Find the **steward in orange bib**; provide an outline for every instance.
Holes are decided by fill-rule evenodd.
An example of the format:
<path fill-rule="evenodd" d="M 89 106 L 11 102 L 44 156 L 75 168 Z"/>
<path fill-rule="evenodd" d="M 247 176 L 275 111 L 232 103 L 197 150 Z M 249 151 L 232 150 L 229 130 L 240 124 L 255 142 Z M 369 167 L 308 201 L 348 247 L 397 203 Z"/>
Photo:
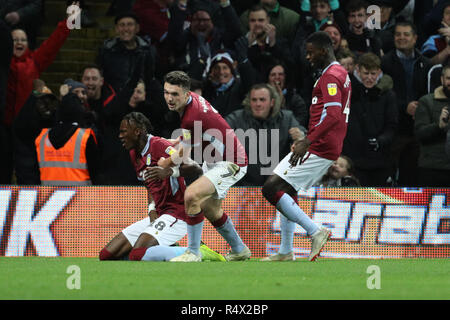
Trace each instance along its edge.
<path fill-rule="evenodd" d="M 96 183 L 96 177 L 100 163 L 99 151 L 95 134 L 91 128 L 84 128 L 85 110 L 79 98 L 71 92 L 63 97 L 61 106 L 57 112 L 57 124 L 51 128 L 44 128 L 36 139 L 35 142 L 40 173 L 41 185 L 70 186 L 91 185 Z"/>

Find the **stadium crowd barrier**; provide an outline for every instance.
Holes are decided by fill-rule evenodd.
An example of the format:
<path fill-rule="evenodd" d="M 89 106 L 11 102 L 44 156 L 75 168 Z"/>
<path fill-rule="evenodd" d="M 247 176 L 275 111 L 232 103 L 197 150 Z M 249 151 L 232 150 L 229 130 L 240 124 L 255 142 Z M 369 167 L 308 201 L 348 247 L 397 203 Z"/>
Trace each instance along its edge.
<path fill-rule="evenodd" d="M 346 258 L 450 258 L 450 207 L 446 199 L 450 199 L 450 189 L 350 188 L 312 188 L 308 192 L 299 194 L 299 205 L 318 223 L 332 229 L 332 237 L 322 252 L 321 257 Z M 147 193 L 145 187 L 80 187 L 0 186 L 0 256 L 31 256 L 95 257 L 110 239 L 125 227 L 147 216 Z M 277 252 L 280 244 L 280 214 L 262 196 L 259 187 L 236 187 L 229 190 L 223 206 L 224 210 L 232 219 L 241 237 L 251 250 L 255 259 Z M 229 249 L 225 242 L 209 223 L 205 222 L 203 240 L 209 247 L 225 254 Z M 297 226 L 294 239 L 294 250 L 296 257 L 305 257 L 309 253 L 310 241 L 302 227 Z M 179 244 L 183 247 L 188 242 L 184 237 Z"/>

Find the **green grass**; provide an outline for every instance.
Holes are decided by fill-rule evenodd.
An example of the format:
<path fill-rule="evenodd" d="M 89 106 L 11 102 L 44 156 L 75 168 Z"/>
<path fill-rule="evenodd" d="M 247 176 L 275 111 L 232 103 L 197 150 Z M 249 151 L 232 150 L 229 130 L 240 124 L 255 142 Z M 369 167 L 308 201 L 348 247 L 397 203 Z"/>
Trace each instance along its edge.
<path fill-rule="evenodd" d="M 450 299 L 450 259 L 407 259 L 381 260 L 321 259 L 313 263 L 300 259 L 290 262 L 273 262 L 265 263 L 254 260 L 246 262 L 214 262 L 192 263 L 111 261 L 101 262 L 94 258 L 0 257 L 0 299 L 140 299 L 183 300 L 187 299 L 200 300 L 239 300 L 243 299 L 256 300 L 345 299 Z M 379 266 L 381 273 L 381 289 L 369 290 L 366 285 L 369 275 L 366 268 L 371 265 Z M 81 271 L 81 289 L 69 290 L 66 285 L 67 279 L 72 275 L 65 272 L 70 265 L 77 265 Z"/>

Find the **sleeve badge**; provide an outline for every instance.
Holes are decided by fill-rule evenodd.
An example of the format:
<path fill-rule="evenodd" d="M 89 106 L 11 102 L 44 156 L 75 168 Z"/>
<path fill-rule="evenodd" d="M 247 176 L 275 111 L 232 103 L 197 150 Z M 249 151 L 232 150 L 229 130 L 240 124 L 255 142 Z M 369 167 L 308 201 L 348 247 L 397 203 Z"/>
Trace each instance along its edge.
<path fill-rule="evenodd" d="M 335 96 L 337 93 L 337 84 L 335 83 L 331 83 L 327 84 L 328 95 L 329 94 L 331 96 Z"/>

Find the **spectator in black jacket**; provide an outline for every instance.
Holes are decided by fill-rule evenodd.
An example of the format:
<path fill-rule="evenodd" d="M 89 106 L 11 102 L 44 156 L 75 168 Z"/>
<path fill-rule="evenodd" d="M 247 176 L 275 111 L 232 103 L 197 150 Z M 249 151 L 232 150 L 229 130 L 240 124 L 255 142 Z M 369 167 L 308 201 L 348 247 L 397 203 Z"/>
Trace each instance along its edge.
<path fill-rule="evenodd" d="M 285 38 L 278 36 L 275 26 L 270 23 L 270 18 L 265 8 L 260 5 L 254 5 L 249 11 L 248 21 L 249 25 L 249 31 L 246 36 L 249 44 L 248 57 L 256 72 L 256 82 L 262 82 L 266 81 L 265 77 L 268 67 L 277 61 L 282 61 L 291 69 L 294 65 L 294 61 L 292 57 L 289 44 Z"/>
<path fill-rule="evenodd" d="M 368 4 L 363 0 L 352 0 L 346 5 L 347 19 L 349 26 L 349 30 L 345 37 L 347 40 L 349 45 L 349 49 L 353 51 L 358 56 L 367 52 L 372 52 L 381 57 L 383 54 L 381 47 L 382 45 L 380 40 L 373 30 L 367 29 L 366 23 L 368 18 L 367 11 Z"/>
<path fill-rule="evenodd" d="M 129 111 L 128 102 L 139 79 L 140 70 L 136 69 L 125 86 L 120 90 L 115 90 L 104 78 L 101 69 L 95 65 L 86 66 L 83 72 L 81 81 L 86 87 L 89 109 L 94 115 L 94 120 L 99 132 L 97 137 L 100 142 L 99 146 L 101 154 L 102 163 L 100 179 L 98 183 L 106 185 L 138 185 L 139 183 L 134 172 L 134 168 L 129 160 L 129 155 L 122 146 L 118 137 L 120 124 L 122 117 Z"/>
<path fill-rule="evenodd" d="M 395 28 L 394 39 L 395 49 L 386 54 L 382 59 L 382 69 L 384 73 L 390 75 L 395 83 L 393 89 L 396 94 L 399 119 L 398 128 L 396 135 L 392 144 L 392 153 L 397 162 L 398 178 L 398 183 L 400 186 L 413 187 L 417 185 L 417 161 L 419 154 L 419 144 L 414 133 L 414 117 L 415 111 L 418 105 L 418 99 L 427 93 L 427 76 L 431 65 L 430 60 L 426 58 L 416 49 L 417 33 L 415 25 L 409 22 L 398 22 Z"/>
<path fill-rule="evenodd" d="M 375 187 L 384 187 L 392 185 L 393 160 L 390 155 L 390 147 L 397 125 L 397 107 L 395 103 L 395 94 L 392 89 L 393 85 L 391 77 L 382 73 L 380 59 L 374 53 L 367 53 L 360 56 L 357 65 L 354 80 L 352 80 L 352 104 L 347 133 L 344 143 L 343 152 L 353 160 L 355 165 L 355 174 L 359 179 L 362 186 Z"/>
<path fill-rule="evenodd" d="M 136 35 L 139 31 L 139 23 L 135 14 L 131 12 L 118 15 L 115 19 L 115 28 L 117 37 L 106 40 L 100 50 L 97 59 L 97 63 L 103 71 L 103 76 L 106 82 L 116 91 L 122 90 L 132 78 L 133 73 L 139 72 L 139 78 L 143 79 L 147 86 L 151 86 L 151 82 L 154 78 L 155 63 L 154 59 L 155 51 L 147 41 Z"/>
<path fill-rule="evenodd" d="M 231 128 L 235 130 L 236 134 L 245 148 L 249 159 L 247 175 L 237 184 L 243 186 L 262 186 L 271 173 L 273 169 L 283 157 L 289 153 L 291 143 L 295 140 L 299 139 L 304 136 L 306 130 L 298 124 L 291 110 L 281 109 L 281 100 L 276 91 L 272 86 L 263 83 L 254 85 L 248 95 L 244 102 L 244 108 L 233 112 L 225 118 Z"/>
<path fill-rule="evenodd" d="M 381 46 L 384 53 L 387 53 L 393 49 L 394 49 L 394 30 L 396 22 L 395 11 L 394 13 L 393 7 L 394 5 L 393 0 L 376 0 L 372 2 L 380 7 L 380 29 L 374 29 L 375 33 L 381 41 Z"/>
<path fill-rule="evenodd" d="M 174 40 L 172 51 L 173 50 L 175 57 L 175 61 L 174 65 L 175 69 L 183 70 L 192 78 L 199 80 L 203 80 L 206 76 L 206 72 L 209 68 L 212 59 L 218 52 L 222 51 L 226 48 L 232 48 L 235 40 L 241 36 L 240 24 L 238 16 L 228 1 L 220 1 L 221 18 L 226 21 L 225 28 L 220 25 L 216 25 L 213 19 L 213 7 L 202 1 L 195 2 L 189 12 L 185 1 L 180 1 L 178 6 L 172 6 L 171 17 L 169 25 L 168 37 Z M 185 21 L 189 18 L 190 13 L 191 23 L 187 29 L 183 29 Z"/>
<path fill-rule="evenodd" d="M 284 109 L 291 110 L 299 124 L 304 128 L 308 128 L 309 114 L 309 105 L 307 105 L 301 96 L 293 85 L 292 80 L 290 76 L 291 72 L 287 69 L 283 63 L 279 62 L 271 66 L 267 75 L 267 83 L 273 86 L 276 90 L 281 99 L 281 108 Z"/>

